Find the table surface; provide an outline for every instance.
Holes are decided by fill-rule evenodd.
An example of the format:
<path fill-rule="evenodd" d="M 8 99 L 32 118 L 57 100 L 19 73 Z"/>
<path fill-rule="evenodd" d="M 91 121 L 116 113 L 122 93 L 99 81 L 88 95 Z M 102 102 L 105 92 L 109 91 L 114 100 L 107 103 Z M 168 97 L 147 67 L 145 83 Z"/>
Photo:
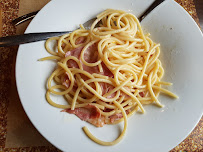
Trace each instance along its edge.
<path fill-rule="evenodd" d="M 194 0 L 195 5 L 197 12 L 197 16 L 198 14 L 199 22 L 202 30 L 203 28 L 203 0 Z"/>
<path fill-rule="evenodd" d="M 0 113 L 0 152 L 3 151 L 52 151 L 54 152 L 59 150 L 53 146 L 41 136 L 31 123 L 27 117 L 21 105 L 18 95 L 15 83 L 15 60 L 17 52 L 18 47 L 9 47 L 5 48 L 0 48 Z M 22 34 L 29 23 L 29 22 L 23 24 L 17 27 L 17 28 L 9 22 L 14 19 L 18 16 L 40 9 L 51 0 L 0 0 L 0 36 L 13 35 L 17 34 Z M 181 151 L 203 151 L 203 117 L 198 124 L 192 132 L 187 138 L 170 152 Z M 185 8 L 194 19 L 203 29 L 203 0 L 175 0 Z M 196 11 L 195 6 L 197 9 L 197 15 Z"/>

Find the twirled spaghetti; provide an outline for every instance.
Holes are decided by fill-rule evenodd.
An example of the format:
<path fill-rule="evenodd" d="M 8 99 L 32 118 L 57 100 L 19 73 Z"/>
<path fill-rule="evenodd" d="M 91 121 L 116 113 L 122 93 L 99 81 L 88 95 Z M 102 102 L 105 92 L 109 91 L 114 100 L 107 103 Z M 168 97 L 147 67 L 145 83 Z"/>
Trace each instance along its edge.
<path fill-rule="evenodd" d="M 91 134 L 85 126 L 84 129 L 85 133 L 94 141 L 102 145 L 112 145 L 118 143 L 125 134 L 127 126 L 127 118 L 140 109 L 144 113 L 145 111 L 143 105 L 148 104 L 155 103 L 162 108 L 164 106 L 159 102 L 158 97 L 161 91 L 177 99 L 177 96 L 169 91 L 161 87 L 161 85 L 171 85 L 171 83 L 163 82 L 161 80 L 164 74 L 164 70 L 162 66 L 161 62 L 158 58 L 160 53 L 160 44 L 156 44 L 149 38 L 149 34 L 145 35 L 137 18 L 133 15 L 123 11 L 109 9 L 99 14 L 89 30 L 84 28 L 81 24 L 81 28 L 63 36 L 47 40 L 45 45 L 47 50 L 52 56 L 44 58 L 40 60 L 56 59 L 58 65 L 56 69 L 51 75 L 48 80 L 46 97 L 48 102 L 53 106 L 64 109 L 64 111 L 75 114 L 81 119 L 89 122 L 96 126 L 100 127 L 106 124 L 113 124 L 118 123 L 124 120 L 125 125 L 122 133 L 114 142 L 105 142 L 98 139 Z M 54 102 L 50 99 L 50 94 L 60 95 L 64 96 L 67 101 L 68 105 L 61 105 Z M 48 46 L 51 40 L 57 40 L 57 50 L 55 51 Z M 55 84 L 51 83 L 55 80 Z"/>

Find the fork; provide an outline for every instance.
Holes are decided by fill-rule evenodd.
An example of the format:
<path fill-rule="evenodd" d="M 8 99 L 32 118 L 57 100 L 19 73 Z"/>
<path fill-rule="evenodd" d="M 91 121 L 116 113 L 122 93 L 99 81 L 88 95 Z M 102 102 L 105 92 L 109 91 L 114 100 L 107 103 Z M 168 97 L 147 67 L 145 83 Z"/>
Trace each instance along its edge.
<path fill-rule="evenodd" d="M 0 39 L 0 47 L 3 47 L 17 45 L 22 44 L 39 41 L 48 39 L 48 38 L 56 36 L 60 36 L 64 34 L 72 32 L 73 31 L 64 31 L 60 32 L 50 32 L 34 33 L 30 33 L 19 35 L 10 36 L 2 37 Z M 148 9 L 138 18 L 140 22 L 155 8 L 165 0 L 155 0 L 155 2 L 150 5 Z M 89 28 L 96 18 L 94 18 L 89 20 L 83 24 L 84 27 Z M 20 24 L 21 22 L 21 18 L 23 23 L 24 20 L 28 20 L 26 19 L 26 15 L 25 15 L 17 19 L 16 19 Z M 37 13 L 38 12 L 34 12 L 29 14 L 28 15 L 29 19 L 33 17 L 36 15 L 33 13 Z M 30 17 L 29 15 L 32 14 L 32 16 Z"/>

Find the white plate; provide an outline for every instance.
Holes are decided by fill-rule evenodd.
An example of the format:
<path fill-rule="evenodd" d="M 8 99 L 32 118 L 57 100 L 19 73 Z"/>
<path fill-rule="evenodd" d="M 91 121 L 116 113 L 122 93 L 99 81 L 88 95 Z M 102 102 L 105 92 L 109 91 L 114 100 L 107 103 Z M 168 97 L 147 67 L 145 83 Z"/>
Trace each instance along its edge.
<path fill-rule="evenodd" d="M 164 80 L 169 81 L 175 84 L 168 89 L 179 95 L 181 99 L 177 100 L 162 96 L 158 99 L 166 106 L 162 109 L 155 106 L 145 106 L 146 114 L 137 114 L 130 118 L 127 133 L 123 141 L 114 146 L 107 147 L 96 144 L 85 135 L 82 130 L 82 126 L 87 126 L 94 135 L 103 140 L 110 141 L 115 139 L 123 125 L 122 123 L 116 126 L 108 125 L 102 128 L 97 128 L 81 120 L 75 116 L 65 113 L 60 112 L 60 110 L 51 106 L 46 102 L 45 95 L 46 90 L 45 87 L 47 78 L 55 67 L 55 63 L 50 61 L 40 62 L 36 60 L 49 55 L 44 48 L 44 41 L 22 45 L 19 48 L 16 65 L 16 78 L 19 95 L 23 106 L 28 116 L 34 125 L 43 136 L 55 146 L 64 151 L 74 152 L 78 151 L 99 152 L 107 151 L 115 152 L 132 151 L 152 151 L 161 152 L 170 150 L 182 141 L 193 129 L 202 115 L 203 103 L 202 93 L 203 79 L 203 50 L 203 37 L 201 32 L 197 25 L 186 11 L 174 1 L 168 0 L 155 9 L 142 23 L 143 28 L 151 34 L 154 41 L 161 43 L 161 58 L 165 71 L 165 75 Z M 59 31 L 75 29 L 81 23 L 83 23 L 102 11 L 108 8 L 119 9 L 129 11 L 138 16 L 154 1 L 152 0 L 88 0 L 53 0 L 41 10 L 33 20 L 27 29 L 25 33 L 32 32 Z M 57 102 L 62 101 L 58 98 Z"/>

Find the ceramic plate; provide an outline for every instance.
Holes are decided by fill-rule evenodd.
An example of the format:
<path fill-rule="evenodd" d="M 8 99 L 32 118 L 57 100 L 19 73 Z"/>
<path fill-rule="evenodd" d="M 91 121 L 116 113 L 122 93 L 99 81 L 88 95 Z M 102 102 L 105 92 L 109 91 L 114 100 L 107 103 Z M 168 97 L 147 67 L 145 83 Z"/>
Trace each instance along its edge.
<path fill-rule="evenodd" d="M 200 30 L 194 21 L 186 11 L 174 1 L 170 0 L 166 0 L 145 18 L 142 23 L 143 29 L 147 32 L 151 33 L 151 38 L 156 42 L 161 44 L 161 60 L 165 69 L 165 73 L 164 80 L 174 83 L 174 86 L 167 88 L 181 97 L 177 101 L 169 97 L 160 96 L 159 100 L 166 106 L 162 109 L 155 106 L 145 106 L 146 114 L 136 114 L 130 118 L 127 133 L 123 140 L 118 144 L 114 146 L 100 146 L 89 139 L 82 130 L 82 126 L 87 126 L 93 134 L 101 140 L 110 141 L 114 140 L 119 135 L 120 131 L 123 127 L 123 123 L 116 125 L 107 125 L 101 128 L 97 128 L 81 120 L 75 116 L 67 113 L 59 112 L 62 110 L 53 107 L 48 104 L 45 98 L 47 79 L 56 66 L 55 62 L 49 61 L 39 62 L 38 59 L 49 56 L 44 47 L 44 41 L 21 45 L 18 52 L 16 66 L 16 78 L 19 95 L 23 106 L 30 120 L 42 135 L 55 146 L 64 151 L 73 152 L 85 151 L 92 152 L 107 152 L 140 151 L 154 151 L 158 152 L 169 151 L 185 139 L 197 124 L 202 115 L 203 103 L 202 93 L 203 79 L 203 50 L 203 37 Z M 27 29 L 25 33 L 36 32 L 63 31 L 76 29 L 78 25 L 94 17 L 99 13 L 108 8 L 119 9 L 127 11 L 139 16 L 154 0 L 93 0 L 73 0 L 51 0 L 37 15 L 33 20 Z M 63 102 L 61 98 L 55 98 L 56 102 Z"/>

